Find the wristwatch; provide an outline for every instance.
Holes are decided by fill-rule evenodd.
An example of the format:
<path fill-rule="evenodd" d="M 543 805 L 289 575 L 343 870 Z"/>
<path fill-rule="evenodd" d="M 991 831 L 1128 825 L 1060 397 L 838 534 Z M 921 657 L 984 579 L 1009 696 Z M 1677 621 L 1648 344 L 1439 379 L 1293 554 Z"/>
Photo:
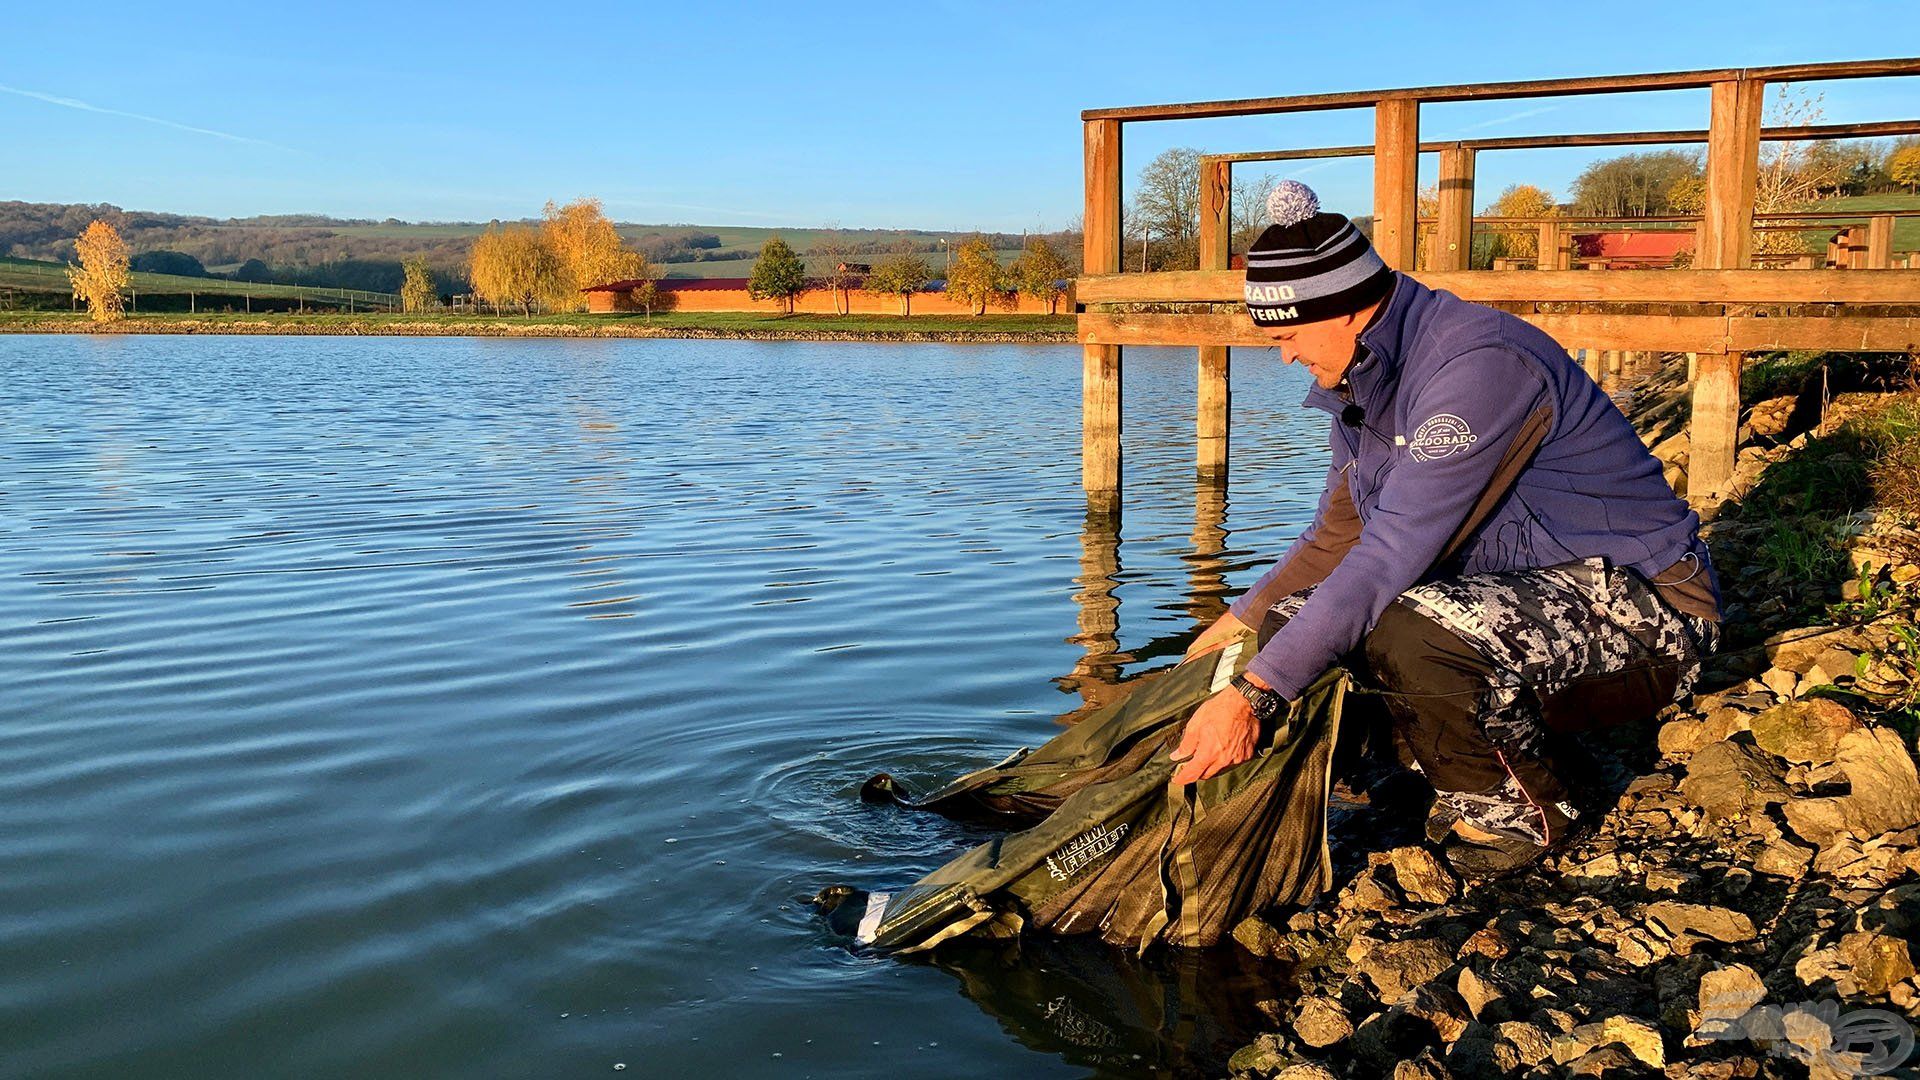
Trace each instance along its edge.
<path fill-rule="evenodd" d="M 1248 701 L 1256 718 L 1263 723 L 1273 720 L 1285 713 L 1288 705 L 1287 699 L 1277 691 L 1256 686 L 1242 675 L 1238 675 L 1231 680 L 1230 685 Z"/>

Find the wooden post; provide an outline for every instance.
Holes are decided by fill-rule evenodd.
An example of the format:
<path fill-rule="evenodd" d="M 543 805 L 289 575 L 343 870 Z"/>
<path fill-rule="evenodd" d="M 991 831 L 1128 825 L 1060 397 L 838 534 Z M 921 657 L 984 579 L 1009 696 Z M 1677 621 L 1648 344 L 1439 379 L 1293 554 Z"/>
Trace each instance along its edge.
<path fill-rule="evenodd" d="M 1389 268 L 1405 271 L 1415 270 L 1417 234 L 1418 100 L 1395 97 L 1376 104 L 1373 245 Z"/>
<path fill-rule="evenodd" d="M 1200 346 L 1198 352 L 1197 474 L 1204 480 L 1223 481 L 1227 475 L 1230 440 L 1230 349 L 1226 346 Z"/>
<path fill-rule="evenodd" d="M 1602 350 L 1590 346 L 1581 350 L 1581 365 L 1584 372 L 1597 383 L 1601 381 L 1603 374 L 1602 360 L 1603 356 Z"/>
<path fill-rule="evenodd" d="M 1121 468 L 1121 351 L 1119 346 L 1083 344 L 1083 484 L 1092 510 L 1117 514 L 1120 504 Z M 1083 218 L 1083 269 L 1088 274 L 1118 274 L 1121 260 L 1120 212 L 1121 208 L 1121 122 L 1107 119 L 1084 121 L 1085 204 Z"/>
<path fill-rule="evenodd" d="M 1707 156 L 1707 189 L 1699 266 L 1714 269 L 1745 269 L 1750 260 L 1754 202 L 1757 184 L 1759 132 L 1765 84 L 1755 80 L 1741 79 L 1715 83 L 1711 89 L 1711 118 Z"/>
<path fill-rule="evenodd" d="M 1563 237 L 1559 223 L 1554 221 L 1544 221 L 1538 227 L 1536 268 L 1542 270 L 1566 269 L 1570 265 L 1570 252 L 1563 250 Z"/>
<path fill-rule="evenodd" d="M 1229 351 L 1227 346 L 1211 345 L 1198 348 L 1197 383 L 1197 472 L 1200 477 L 1224 481 L 1227 472 L 1230 410 Z M 1231 201 L 1230 162 L 1210 161 L 1203 167 L 1200 181 L 1199 270 L 1227 270 L 1230 264 Z"/>
<path fill-rule="evenodd" d="M 1229 268 L 1231 234 L 1230 211 L 1231 194 L 1230 161 L 1208 160 L 1203 165 L 1200 178 L 1199 241 L 1199 270 L 1223 270 Z"/>
<path fill-rule="evenodd" d="M 1434 270 L 1468 270 L 1471 262 L 1475 158 L 1477 153 L 1472 149 L 1456 144 L 1441 151 L 1438 191 L 1438 221 L 1429 265 Z"/>
<path fill-rule="evenodd" d="M 1892 269 L 1892 245 L 1895 218 L 1889 214 L 1877 214 L 1869 219 L 1867 230 L 1865 267 L 1871 269 Z"/>
<path fill-rule="evenodd" d="M 1764 82 L 1750 78 L 1717 82 L 1711 87 L 1706 196 L 1701 247 L 1696 264 L 1704 269 L 1745 269 L 1750 261 Z M 1739 388 L 1743 357 L 1741 353 L 1707 354 L 1695 358 L 1690 424 L 1688 495 L 1696 500 L 1715 494 L 1731 480 L 1735 464 L 1740 403 Z"/>
<path fill-rule="evenodd" d="M 1617 389 L 1625 372 L 1626 352 L 1622 350 L 1611 350 L 1607 353 L 1605 386 Z"/>

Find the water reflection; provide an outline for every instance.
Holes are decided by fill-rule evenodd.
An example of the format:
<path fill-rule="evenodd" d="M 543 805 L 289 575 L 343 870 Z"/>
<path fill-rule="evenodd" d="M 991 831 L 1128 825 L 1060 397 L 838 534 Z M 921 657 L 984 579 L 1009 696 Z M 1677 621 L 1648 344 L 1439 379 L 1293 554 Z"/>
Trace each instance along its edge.
<path fill-rule="evenodd" d="M 1142 959 L 1089 938 L 1034 937 L 1003 943 L 960 944 L 940 951 L 931 963 L 958 979 L 961 991 L 1022 1044 L 1102 1075 L 1183 1077 L 1225 1075 L 1228 1057 L 1275 1025 L 1289 983 L 1290 969 L 1233 947 L 1204 950 L 1159 950 Z"/>
<path fill-rule="evenodd" d="M 962 992 L 1022 1044 L 1102 1075 L 1186 1077 L 1222 1075 L 1231 1054 L 1274 1026 L 1291 971 L 1232 946 L 1203 950 L 1157 949 L 1141 958 L 1092 938 L 1065 938 L 1035 935 L 1005 942 L 951 942 L 926 961 L 957 978 Z M 1128 666 L 1144 659 L 1178 656 L 1195 633 L 1228 610 L 1227 479 L 1217 472 L 1196 477 L 1191 549 L 1180 557 L 1187 567 L 1187 584 L 1180 606 L 1192 625 L 1151 638 L 1138 652 L 1121 648 L 1122 514 L 1104 505 L 1090 505 L 1080 535 L 1079 572 L 1075 579 L 1076 631 L 1065 640 L 1083 650 L 1070 673 L 1057 680 L 1064 690 L 1079 694 L 1084 705 L 1060 718 L 1066 724 L 1129 694 L 1164 668 L 1127 675 Z"/>

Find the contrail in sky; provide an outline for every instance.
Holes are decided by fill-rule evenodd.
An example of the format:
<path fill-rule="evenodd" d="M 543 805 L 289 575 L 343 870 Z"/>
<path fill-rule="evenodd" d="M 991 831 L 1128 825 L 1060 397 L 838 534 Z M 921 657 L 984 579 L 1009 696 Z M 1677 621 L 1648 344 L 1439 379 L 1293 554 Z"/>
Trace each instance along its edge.
<path fill-rule="evenodd" d="M 1555 111 L 1559 106 L 1549 105 L 1525 110 L 1505 116 L 1490 119 L 1467 125 L 1459 130 L 1465 131 L 1474 131 L 1505 124 Z"/>
<path fill-rule="evenodd" d="M 100 114 L 127 118 L 236 142 L 260 145 L 291 152 L 299 152 L 290 147 L 264 140 L 196 126 L 134 112 L 98 106 L 76 99 L 0 84 L 0 91 L 68 108 Z"/>

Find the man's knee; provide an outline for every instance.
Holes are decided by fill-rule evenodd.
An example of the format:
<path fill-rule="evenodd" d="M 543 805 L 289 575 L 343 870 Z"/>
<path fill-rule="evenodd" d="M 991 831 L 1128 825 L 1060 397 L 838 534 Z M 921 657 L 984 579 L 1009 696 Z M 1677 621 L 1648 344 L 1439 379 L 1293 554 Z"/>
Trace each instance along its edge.
<path fill-rule="evenodd" d="M 1397 602 L 1389 605 L 1365 639 L 1362 651 L 1371 677 L 1387 689 L 1413 692 L 1421 688 L 1440 689 L 1486 685 L 1492 667 L 1476 649 L 1450 630 L 1406 604 Z"/>

